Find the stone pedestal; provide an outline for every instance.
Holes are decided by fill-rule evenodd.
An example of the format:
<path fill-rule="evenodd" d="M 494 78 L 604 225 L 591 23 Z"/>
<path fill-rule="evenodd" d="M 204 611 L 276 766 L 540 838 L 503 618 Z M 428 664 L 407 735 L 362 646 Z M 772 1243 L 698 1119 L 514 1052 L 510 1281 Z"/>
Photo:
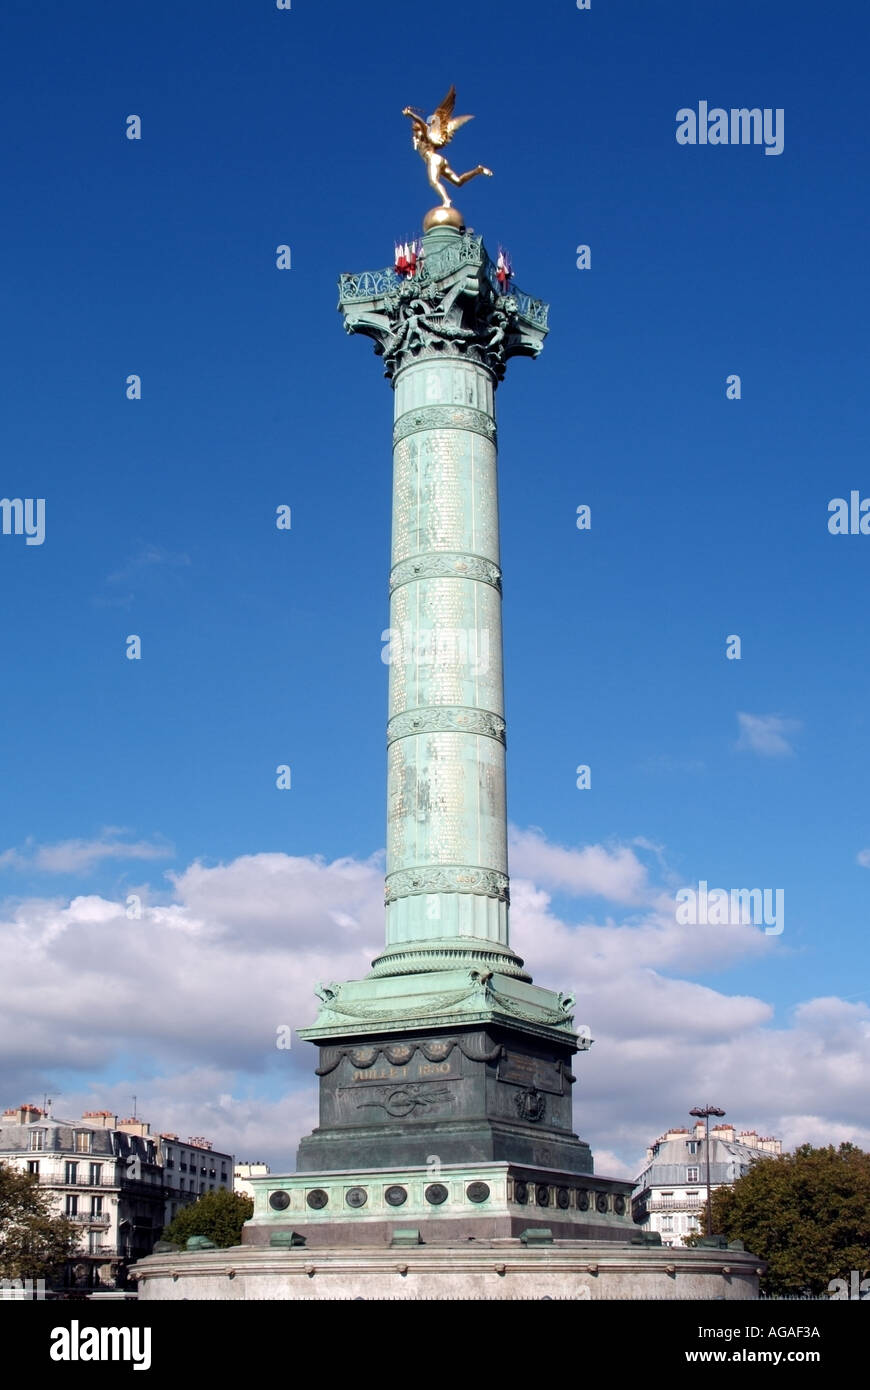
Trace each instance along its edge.
<path fill-rule="evenodd" d="M 320 1046 L 320 1125 L 300 1143 L 296 1166 L 302 1171 L 417 1165 L 509 1160 L 582 1174 L 593 1171 L 589 1147 L 572 1132 L 573 1037 L 542 1028 L 540 1034 L 509 1026 L 504 1004 L 492 989 L 487 999 L 459 975 L 460 993 L 466 993 L 468 1025 L 450 1029 L 445 1012 L 438 1019 L 442 1026 L 423 1031 L 359 1032 Z M 513 988 L 531 994 L 533 987 L 512 982 Z"/>

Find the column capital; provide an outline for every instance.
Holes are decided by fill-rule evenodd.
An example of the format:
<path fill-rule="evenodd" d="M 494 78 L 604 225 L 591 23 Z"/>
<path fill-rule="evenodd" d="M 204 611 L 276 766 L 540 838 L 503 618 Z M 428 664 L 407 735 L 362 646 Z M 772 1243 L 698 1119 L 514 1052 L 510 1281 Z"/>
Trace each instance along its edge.
<path fill-rule="evenodd" d="M 405 278 L 391 268 L 341 276 L 339 284 L 339 305 L 348 333 L 358 333 L 374 340 L 376 355 L 384 357 L 386 377 L 393 379 L 404 367 L 420 361 L 450 358 L 471 361 L 489 370 L 497 381 L 503 378 L 507 361 L 513 356 L 538 356 L 548 329 L 548 306 L 511 285 L 506 294 L 480 236 L 441 227 L 424 236 L 422 255 L 413 274 Z"/>

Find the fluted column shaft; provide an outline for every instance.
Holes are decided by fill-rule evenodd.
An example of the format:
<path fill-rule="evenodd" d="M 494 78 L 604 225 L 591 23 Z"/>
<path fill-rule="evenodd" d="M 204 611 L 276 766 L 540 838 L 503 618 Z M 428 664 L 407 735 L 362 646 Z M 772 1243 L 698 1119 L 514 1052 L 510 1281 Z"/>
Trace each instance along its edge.
<path fill-rule="evenodd" d="M 452 357 L 407 364 L 395 376 L 395 403 L 389 687 L 387 867 L 387 948 L 408 942 L 460 937 L 508 945 L 508 876 L 506 834 L 505 755 L 494 374 L 484 365 Z"/>

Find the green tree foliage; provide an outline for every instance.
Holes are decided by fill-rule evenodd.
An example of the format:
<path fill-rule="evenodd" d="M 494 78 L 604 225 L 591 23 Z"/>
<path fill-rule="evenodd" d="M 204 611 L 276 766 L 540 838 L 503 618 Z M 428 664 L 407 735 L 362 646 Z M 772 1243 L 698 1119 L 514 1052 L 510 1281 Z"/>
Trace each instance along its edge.
<path fill-rule="evenodd" d="M 194 1203 L 181 1208 L 163 1232 L 163 1240 L 175 1242 L 183 1247 L 190 1236 L 204 1236 L 219 1247 L 224 1248 L 240 1244 L 242 1225 L 253 1215 L 253 1201 L 248 1197 L 225 1190 L 219 1190 L 205 1194 Z"/>
<path fill-rule="evenodd" d="M 65 1218 L 54 1213 L 49 1194 L 40 1188 L 36 1176 L 19 1170 L 10 1164 L 0 1161 L 0 1279 L 51 1278 L 73 1254 L 77 1241 L 76 1227 Z"/>
<path fill-rule="evenodd" d="M 749 1250 L 768 1262 L 768 1271 L 761 1284 L 765 1291 L 776 1294 L 799 1292 L 825 1293 L 832 1278 L 847 1277 L 852 1269 L 866 1274 L 870 1265 L 870 1154 L 845 1142 L 839 1148 L 804 1145 L 791 1154 L 761 1158 L 731 1187 L 718 1187 L 712 1194 L 713 1229 L 730 1239 L 742 1239 Z"/>

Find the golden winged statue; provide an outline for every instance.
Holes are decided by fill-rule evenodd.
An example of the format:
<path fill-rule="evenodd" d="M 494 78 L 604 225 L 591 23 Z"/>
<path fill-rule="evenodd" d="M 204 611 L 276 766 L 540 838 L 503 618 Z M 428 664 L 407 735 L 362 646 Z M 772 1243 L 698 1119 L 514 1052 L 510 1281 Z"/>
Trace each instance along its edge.
<path fill-rule="evenodd" d="M 446 157 L 441 151 L 452 139 L 459 128 L 474 117 L 470 115 L 453 116 L 456 97 L 455 86 L 451 85 L 447 94 L 435 112 L 426 120 L 416 108 L 404 107 L 402 114 L 412 119 L 412 144 L 426 165 L 429 183 L 441 198 L 443 207 L 452 207 L 452 202 L 441 180 L 446 180 L 458 188 L 479 175 L 492 176 L 492 170 L 481 164 L 462 174 L 457 174 L 451 167 Z"/>

